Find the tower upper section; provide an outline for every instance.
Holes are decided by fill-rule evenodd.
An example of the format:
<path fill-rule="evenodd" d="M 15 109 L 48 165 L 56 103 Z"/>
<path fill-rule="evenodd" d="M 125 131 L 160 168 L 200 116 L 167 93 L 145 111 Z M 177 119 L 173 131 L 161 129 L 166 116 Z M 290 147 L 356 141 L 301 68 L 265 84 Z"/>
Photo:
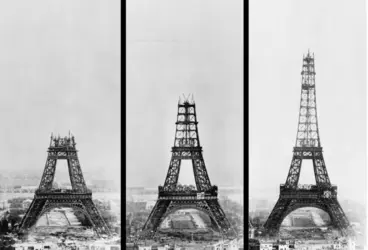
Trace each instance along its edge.
<path fill-rule="evenodd" d="M 183 100 L 179 99 L 178 107 L 178 111 L 176 125 L 176 131 L 174 144 L 174 148 L 194 148 L 201 149 L 199 140 L 197 124 L 198 124 L 196 116 L 196 110 L 195 103 L 192 97 L 190 101 L 188 97 Z"/>
<path fill-rule="evenodd" d="M 321 147 L 319 134 L 317 114 L 316 96 L 315 79 L 315 63 L 314 54 L 312 54 L 308 51 L 307 55 L 303 57 L 303 64 L 301 73 L 302 77 L 300 106 L 298 127 L 295 148 L 313 147 Z"/>

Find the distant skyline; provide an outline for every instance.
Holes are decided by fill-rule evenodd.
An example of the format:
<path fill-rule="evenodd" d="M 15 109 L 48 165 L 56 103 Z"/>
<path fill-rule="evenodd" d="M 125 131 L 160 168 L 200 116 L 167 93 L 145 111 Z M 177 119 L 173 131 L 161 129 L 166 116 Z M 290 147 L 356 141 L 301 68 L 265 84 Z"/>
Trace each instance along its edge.
<path fill-rule="evenodd" d="M 0 81 L 1 85 L 0 100 L 1 129 L 0 134 L 1 142 L 0 147 L 1 171 L 11 170 L 31 173 L 41 177 L 44 170 L 51 132 L 63 136 L 68 135 L 69 130 L 75 135 L 80 163 L 83 173 L 96 173 L 103 179 L 113 179 L 120 184 L 121 150 L 120 146 L 121 140 L 120 122 L 121 118 L 121 86 L 120 69 L 121 65 L 120 12 L 120 0 L 107 1 L 87 0 L 65 1 L 47 1 L 41 0 L 29 1 L 21 0 L 16 2 L 10 1 L 0 2 L 0 32 L 2 38 L 0 42 Z M 57 168 L 63 167 L 59 163 Z"/>
<path fill-rule="evenodd" d="M 315 0 L 304 1 L 284 0 L 279 1 L 265 0 L 251 0 L 249 4 L 250 15 L 249 20 L 250 27 L 249 38 L 249 111 L 249 177 L 249 195 L 254 197 L 275 200 L 279 197 L 279 185 L 285 183 L 292 159 L 292 152 L 296 139 L 300 101 L 301 83 L 302 59 L 309 49 L 315 57 L 317 110 L 319 131 L 326 166 L 331 183 L 338 186 L 338 199 L 350 199 L 366 205 L 367 182 L 366 141 L 367 130 L 366 115 L 366 16 L 364 1 L 332 0 L 321 1 Z M 304 159 L 301 170 L 299 184 L 315 184 L 312 162 Z"/>
<path fill-rule="evenodd" d="M 126 122 L 127 145 L 126 186 L 156 187 L 164 184 L 171 157 L 171 148 L 174 142 L 177 107 L 179 96 L 193 94 L 196 105 L 200 143 L 203 148 L 204 159 L 211 183 L 215 185 L 235 185 L 239 186 L 243 185 L 244 155 L 243 146 L 244 142 L 243 77 L 244 44 L 243 39 L 243 1 L 208 0 L 200 1 L 193 0 L 181 1 L 164 0 L 160 1 L 140 0 L 128 0 L 127 5 L 127 90 Z M 195 184 L 191 163 L 187 160 L 182 162 L 179 179 L 182 184 Z"/>

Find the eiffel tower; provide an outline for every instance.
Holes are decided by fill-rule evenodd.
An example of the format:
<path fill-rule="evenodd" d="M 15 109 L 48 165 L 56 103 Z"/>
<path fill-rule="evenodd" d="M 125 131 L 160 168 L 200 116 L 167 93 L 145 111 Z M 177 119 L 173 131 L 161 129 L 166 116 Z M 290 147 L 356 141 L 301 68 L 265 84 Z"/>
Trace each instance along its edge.
<path fill-rule="evenodd" d="M 163 219 L 177 210 L 185 208 L 193 208 L 202 211 L 208 215 L 212 223 L 219 232 L 226 236 L 232 237 L 235 233 L 220 206 L 218 199 L 218 186 L 212 186 L 205 165 L 200 144 L 198 132 L 195 104 L 193 99 L 185 98 L 184 102 L 179 99 L 174 145 L 172 148 L 172 155 L 169 168 L 164 185 L 158 187 L 158 199 L 145 224 L 143 230 L 147 237 L 152 236 L 157 230 Z M 196 187 L 178 185 L 178 179 L 182 160 L 191 160 L 195 179 Z"/>
<path fill-rule="evenodd" d="M 92 200 L 92 191 L 87 189 L 78 159 L 76 145 L 74 136 L 70 136 L 62 138 L 51 136 L 50 144 L 48 150 L 48 155 L 45 168 L 43 174 L 39 187 L 36 191 L 34 198 L 24 217 L 23 218 L 19 227 L 19 232 L 25 232 L 35 225 L 38 219 L 44 214 L 55 208 L 68 207 L 83 214 L 87 219 L 98 235 L 101 234 L 110 234 L 109 229 Z M 63 159 L 67 160 L 70 180 L 72 188 L 70 189 L 56 189 L 52 187 L 56 168 L 56 164 L 58 159 Z"/>
<path fill-rule="evenodd" d="M 293 156 L 290 168 L 285 184 L 280 186 L 280 196 L 275 206 L 263 227 L 272 235 L 277 233 L 284 218 L 290 213 L 298 208 L 307 207 L 316 207 L 328 213 L 331 219 L 332 225 L 339 230 L 344 235 L 348 234 L 349 222 L 340 205 L 337 199 L 337 186 L 331 184 L 323 156 L 318 127 L 316 99 L 315 78 L 314 55 L 310 55 L 309 50 L 307 55 L 303 57 L 301 96 L 299 118 L 296 141 L 296 144 L 293 150 Z M 312 160 L 316 185 L 298 185 L 301 167 L 303 160 Z"/>

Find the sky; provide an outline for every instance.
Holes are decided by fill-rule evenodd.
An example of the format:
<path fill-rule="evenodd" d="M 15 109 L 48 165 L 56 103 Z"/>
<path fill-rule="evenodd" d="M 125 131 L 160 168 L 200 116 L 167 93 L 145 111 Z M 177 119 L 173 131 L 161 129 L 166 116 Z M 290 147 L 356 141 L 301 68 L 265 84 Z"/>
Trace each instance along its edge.
<path fill-rule="evenodd" d="M 70 131 L 75 135 L 82 170 L 85 175 L 93 174 L 98 179 L 110 179 L 120 183 L 120 149 L 121 138 L 120 123 L 121 119 L 120 68 L 121 57 L 120 20 L 120 1 L 75 0 L 51 1 L 38 0 L 32 1 L 21 0 L 0 2 L 0 87 L 0 110 L 1 122 L 0 137 L 2 142 L 0 146 L 0 172 L 17 171 L 37 175 L 41 178 L 46 161 L 46 152 L 52 132 L 64 136 Z"/>
<path fill-rule="evenodd" d="M 338 199 L 350 199 L 365 204 L 366 188 L 366 41 L 365 1 L 331 0 L 322 1 L 314 0 L 305 1 L 283 0 L 279 1 L 265 0 L 251 0 L 249 4 L 249 87 L 250 108 L 249 121 L 249 193 L 251 197 L 277 200 L 279 193 L 279 185 L 285 183 L 292 157 L 292 152 L 296 138 L 300 98 L 302 59 L 309 49 L 315 56 L 317 111 L 320 136 L 327 170 L 332 184 L 338 185 Z M 300 184 L 313 184 L 314 179 L 311 161 L 305 160 L 302 166 Z"/>
<path fill-rule="evenodd" d="M 243 1 L 197 0 L 178 1 L 164 0 L 129 0 L 126 5 L 127 13 L 127 70 L 126 131 L 127 137 L 126 146 L 127 165 L 126 163 L 127 186 L 157 187 L 164 184 L 170 161 L 174 137 L 179 95 L 193 93 L 196 106 L 199 135 L 205 163 L 212 185 L 225 186 L 242 186 L 244 165 L 243 152 L 244 138 L 243 121 L 244 117 L 243 74 L 244 47 L 243 34 Z M 194 177 L 190 162 L 183 161 L 178 181 L 184 184 L 193 184 Z"/>

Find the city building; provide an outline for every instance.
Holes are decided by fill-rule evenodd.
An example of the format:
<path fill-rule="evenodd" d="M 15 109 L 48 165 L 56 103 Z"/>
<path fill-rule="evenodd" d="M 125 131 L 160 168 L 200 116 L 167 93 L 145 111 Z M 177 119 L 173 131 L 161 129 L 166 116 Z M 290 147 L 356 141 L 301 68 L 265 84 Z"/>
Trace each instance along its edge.
<path fill-rule="evenodd" d="M 276 245 L 276 249 L 281 250 L 289 250 L 289 244 L 288 244 L 285 242 L 281 242 L 277 244 Z"/>
<path fill-rule="evenodd" d="M 138 250 L 139 249 L 137 245 L 133 243 L 126 243 L 126 248 L 124 249 L 129 250 Z"/>
<path fill-rule="evenodd" d="M 350 239 L 344 240 L 341 242 L 341 249 L 351 250 L 355 250 L 356 249 L 356 245 L 355 241 L 349 238 Z"/>
<path fill-rule="evenodd" d="M 121 246 L 119 245 L 109 245 L 102 243 L 97 243 L 93 244 L 90 244 L 87 249 L 94 250 L 120 250 L 121 248 Z M 138 247 L 134 244 L 132 243 L 133 244 L 133 248 L 129 248 L 128 245 L 131 243 L 126 243 L 127 245 L 127 248 L 125 249 L 131 249 L 138 250 Z"/>
<path fill-rule="evenodd" d="M 333 244 L 333 249 L 342 249 L 342 247 L 341 242 L 337 241 L 336 240 Z"/>
<path fill-rule="evenodd" d="M 157 250 L 169 250 L 170 247 L 167 245 L 163 246 L 157 246 Z"/>
<path fill-rule="evenodd" d="M 10 202 L 9 208 L 10 212 L 14 211 L 23 210 L 23 201 L 26 199 L 22 198 L 15 198 L 11 200 L 10 200 L 9 204 Z"/>
<path fill-rule="evenodd" d="M 28 209 L 32 202 L 32 200 L 31 199 L 27 199 L 23 201 L 22 204 L 22 208 L 24 209 Z"/>
<path fill-rule="evenodd" d="M 151 246 L 138 246 L 138 249 L 141 250 L 151 250 Z"/>
<path fill-rule="evenodd" d="M 55 244 L 51 243 L 17 243 L 18 244 L 14 244 L 13 246 L 15 250 L 26 250 L 31 249 L 36 250 L 53 249 L 57 249 L 57 246 Z"/>
<path fill-rule="evenodd" d="M 9 208 L 9 204 L 7 200 L 0 200 L 0 210 L 5 210 Z"/>
<path fill-rule="evenodd" d="M 248 242 L 248 249 L 251 250 L 260 250 L 260 244 L 259 240 L 255 239 L 249 239 Z"/>
<path fill-rule="evenodd" d="M 240 249 L 238 247 L 237 240 L 233 240 L 231 241 L 228 240 L 224 241 L 220 241 L 211 245 L 205 247 L 204 249 L 207 250 L 236 250 Z"/>
<path fill-rule="evenodd" d="M 121 225 L 114 225 L 114 229 L 115 233 L 117 233 L 120 237 L 121 235 Z"/>
<path fill-rule="evenodd" d="M 270 242 L 266 241 L 264 242 L 260 242 L 260 250 L 273 250 L 273 242 Z"/>
<path fill-rule="evenodd" d="M 223 245 L 223 250 L 238 250 L 238 245 L 236 240 L 231 240 L 233 241 L 225 241 Z"/>

